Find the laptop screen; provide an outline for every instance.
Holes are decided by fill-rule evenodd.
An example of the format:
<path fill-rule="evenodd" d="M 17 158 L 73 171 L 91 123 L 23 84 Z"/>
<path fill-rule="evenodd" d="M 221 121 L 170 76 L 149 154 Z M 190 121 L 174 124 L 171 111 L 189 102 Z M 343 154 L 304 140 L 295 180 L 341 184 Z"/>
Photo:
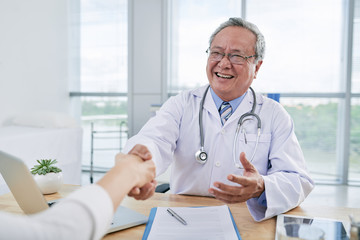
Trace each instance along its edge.
<path fill-rule="evenodd" d="M 33 177 L 24 162 L 16 157 L 0 151 L 0 172 L 12 193 L 15 199 L 25 214 L 30 214 L 39 212 L 44 210 L 48 208 L 48 204 L 40 191 Z"/>

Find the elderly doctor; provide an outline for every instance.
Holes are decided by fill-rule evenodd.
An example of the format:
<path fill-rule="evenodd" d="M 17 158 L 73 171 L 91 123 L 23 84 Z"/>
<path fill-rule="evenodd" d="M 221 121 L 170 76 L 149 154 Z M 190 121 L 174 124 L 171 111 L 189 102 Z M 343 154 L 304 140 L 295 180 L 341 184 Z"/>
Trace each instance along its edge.
<path fill-rule="evenodd" d="M 256 221 L 264 220 L 289 210 L 299 205 L 313 189 L 313 182 L 308 173 L 302 152 L 294 132 L 294 125 L 292 119 L 280 104 L 253 91 L 250 85 L 255 78 L 263 62 L 265 43 L 263 36 L 255 25 L 239 18 L 232 18 L 220 25 L 210 37 L 210 45 L 207 51 L 208 57 L 206 71 L 210 85 L 183 92 L 165 102 L 159 111 L 143 127 L 138 134 L 128 140 L 124 151 L 128 151 L 137 144 L 143 144 L 151 151 L 158 175 L 162 174 L 172 163 L 170 186 L 172 193 L 207 196 L 212 196 L 226 203 L 238 203 L 246 201 L 249 211 Z M 136 199 L 145 199 L 152 195 L 155 186 L 148 185 L 132 194 Z"/>

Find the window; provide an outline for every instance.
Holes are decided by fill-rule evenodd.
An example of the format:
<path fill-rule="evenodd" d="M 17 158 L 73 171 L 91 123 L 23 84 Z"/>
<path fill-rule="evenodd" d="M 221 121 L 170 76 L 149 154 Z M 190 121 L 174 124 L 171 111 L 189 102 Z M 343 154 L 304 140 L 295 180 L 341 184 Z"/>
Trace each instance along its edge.
<path fill-rule="evenodd" d="M 300 93 L 306 94 L 315 93 L 315 98 L 295 98 L 290 96 L 286 98 L 282 97 L 281 102 L 293 118 L 295 125 L 295 130 L 310 171 L 315 180 L 320 181 L 338 182 L 342 178 L 338 158 L 337 138 L 339 103 L 339 99 L 320 98 L 320 93 L 326 94 L 344 92 L 344 86 L 341 81 L 343 21 L 343 2 L 339 0 L 322 0 L 314 2 L 310 0 L 297 0 L 293 1 L 279 0 L 274 0 L 270 2 L 256 0 L 248 2 L 247 15 L 248 20 L 254 22 L 264 34 L 267 45 L 264 62 L 254 83 L 254 88 L 261 92 Z"/>
<path fill-rule="evenodd" d="M 116 131 L 122 129 L 122 135 L 118 137 L 111 133 L 107 135 L 105 133 L 93 142 L 94 165 L 97 167 L 109 167 L 113 165 L 114 157 L 125 142 L 127 129 L 126 130 L 127 118 L 127 98 L 126 96 L 128 80 L 127 47 L 128 32 L 127 25 L 127 0 L 108 1 L 92 0 L 81 0 L 79 8 L 79 51 L 80 59 L 79 68 L 80 73 L 79 80 L 80 84 L 72 90 L 71 96 L 80 98 L 82 127 L 84 131 L 83 138 L 83 166 L 90 166 L 91 144 L 91 123 L 95 131 L 100 132 Z"/>
<path fill-rule="evenodd" d="M 263 33 L 267 44 L 266 49 L 264 62 L 259 72 L 258 77 L 254 82 L 254 88 L 261 92 L 301 92 L 305 93 L 320 92 L 326 93 L 337 92 L 341 89 L 340 82 L 340 70 L 342 55 L 342 45 L 343 2 L 340 0 L 320 0 L 315 2 L 310 0 L 295 0 L 291 1 L 281 0 L 264 1 L 258 0 L 253 1 L 248 1 L 247 8 L 247 20 L 255 23 Z"/>
<path fill-rule="evenodd" d="M 80 31 L 81 35 L 80 40 L 81 68 L 80 66 L 81 76 L 81 92 L 127 92 L 127 0 L 115 1 L 81 0 L 81 23 Z"/>
<path fill-rule="evenodd" d="M 355 98 L 352 100 L 351 113 L 351 127 L 350 140 L 349 173 L 349 179 L 351 182 L 359 184 L 360 182 L 360 98 Z"/>
<path fill-rule="evenodd" d="M 82 113 L 83 143 L 83 157 L 82 165 L 86 168 L 90 165 L 91 157 L 91 150 L 93 150 L 93 154 L 92 158 L 95 169 L 104 168 L 111 168 L 114 164 L 114 157 L 123 147 L 127 139 L 127 97 L 81 97 L 82 107 Z"/>
<path fill-rule="evenodd" d="M 209 38 L 211 34 L 220 22 L 227 20 L 231 16 L 240 16 L 241 12 L 241 1 L 235 0 L 229 0 L 221 1 L 221 5 L 218 0 L 201 0 L 197 1 L 187 0 L 177 1 L 173 0 L 171 10 L 171 39 L 170 43 L 171 61 L 171 71 L 168 83 L 168 92 L 173 93 L 205 84 L 207 81 L 205 70 L 207 56 L 205 52 L 209 45 Z"/>
<path fill-rule="evenodd" d="M 352 98 L 351 113 L 351 117 L 350 148 L 349 171 L 349 180 L 359 184 L 360 182 L 360 0 L 356 0 L 354 9 L 353 34 L 353 56 L 352 73 L 352 92 L 356 97 Z"/>
<path fill-rule="evenodd" d="M 339 164 L 337 158 L 337 139 L 339 99 L 323 98 L 282 98 L 281 102 L 293 119 L 295 126 L 295 132 L 300 144 L 309 169 L 314 180 L 324 182 L 336 182 L 341 180 L 341 174 Z"/>
<path fill-rule="evenodd" d="M 355 0 L 354 14 L 353 29 L 353 56 L 352 75 L 352 92 L 358 94 L 360 94 L 360 0 Z"/>

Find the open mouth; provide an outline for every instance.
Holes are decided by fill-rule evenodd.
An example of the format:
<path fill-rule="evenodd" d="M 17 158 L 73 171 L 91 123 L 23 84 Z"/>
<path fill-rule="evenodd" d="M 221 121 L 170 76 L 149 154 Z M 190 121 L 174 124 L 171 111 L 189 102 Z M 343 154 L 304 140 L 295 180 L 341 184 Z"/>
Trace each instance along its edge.
<path fill-rule="evenodd" d="M 230 75 L 220 74 L 219 72 L 215 72 L 216 76 L 221 78 L 230 79 L 234 77 L 235 76 Z"/>

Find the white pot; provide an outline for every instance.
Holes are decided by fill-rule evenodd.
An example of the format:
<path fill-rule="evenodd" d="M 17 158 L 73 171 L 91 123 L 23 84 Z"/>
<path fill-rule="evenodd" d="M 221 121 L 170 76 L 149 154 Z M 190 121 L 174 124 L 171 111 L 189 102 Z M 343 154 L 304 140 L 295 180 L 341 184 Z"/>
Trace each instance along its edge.
<path fill-rule="evenodd" d="M 48 173 L 45 175 L 37 175 L 39 174 L 34 175 L 34 178 L 36 182 L 40 189 L 40 191 L 44 194 L 48 194 L 55 193 L 59 191 L 63 184 L 63 177 L 62 172 L 56 173 L 50 172 L 52 173 Z"/>

